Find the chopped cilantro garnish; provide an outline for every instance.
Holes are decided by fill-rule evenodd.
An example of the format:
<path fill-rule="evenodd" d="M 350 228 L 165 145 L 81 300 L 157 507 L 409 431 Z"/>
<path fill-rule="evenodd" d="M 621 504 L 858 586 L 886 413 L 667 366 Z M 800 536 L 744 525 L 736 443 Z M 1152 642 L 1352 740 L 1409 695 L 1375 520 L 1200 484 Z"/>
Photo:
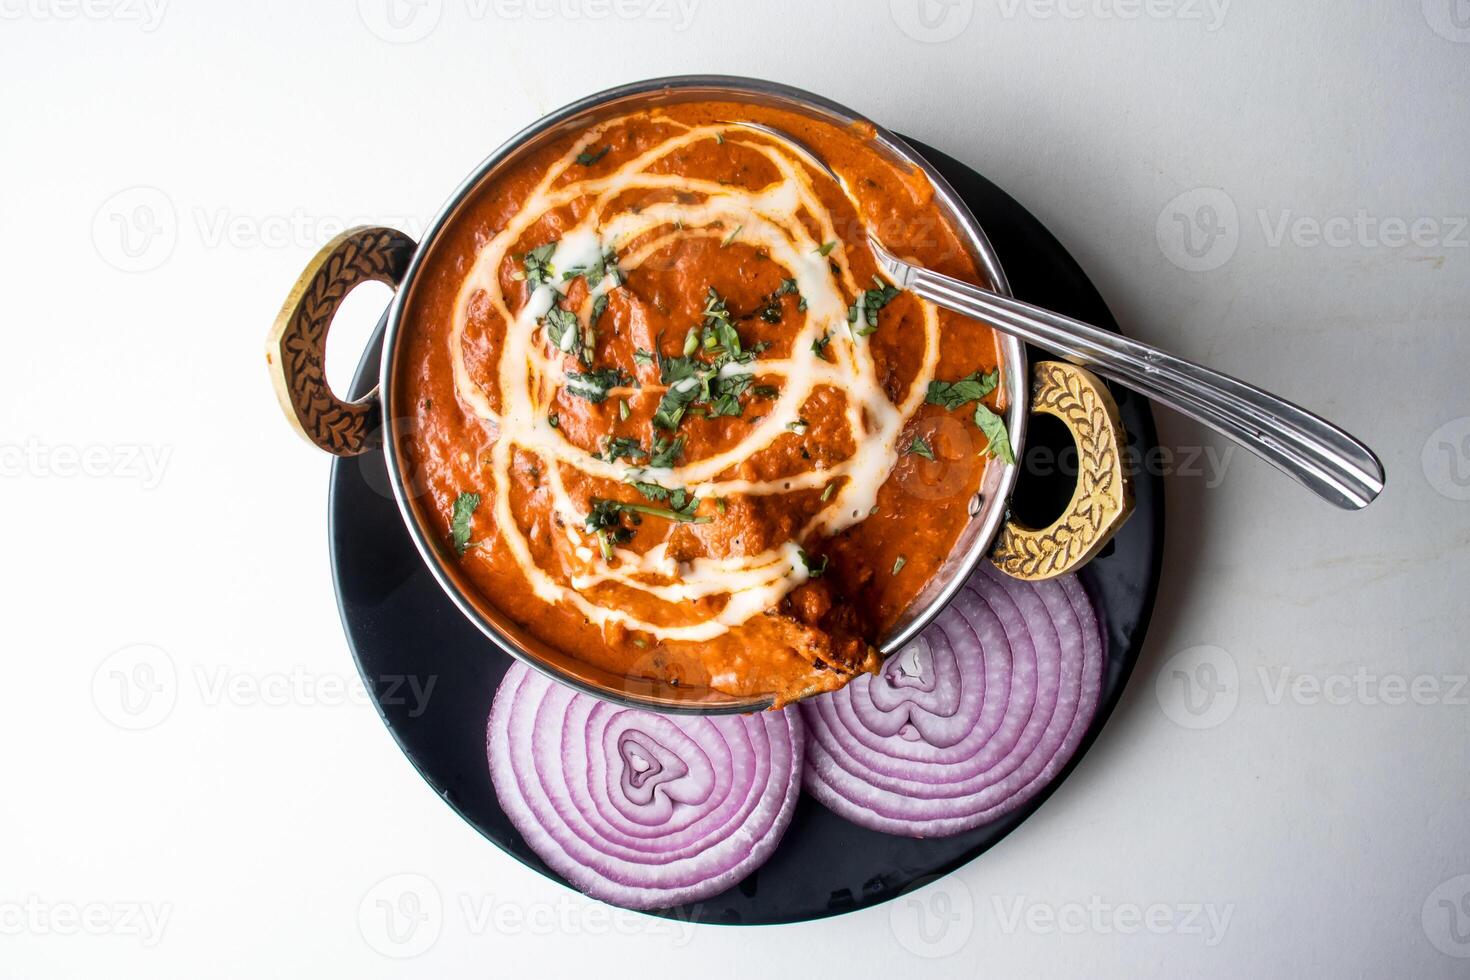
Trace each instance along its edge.
<path fill-rule="evenodd" d="M 854 333 L 859 336 L 867 336 L 877 329 L 879 311 L 900 294 L 900 289 L 884 283 L 875 276 L 874 280 L 878 288 L 866 290 L 860 297 L 858 303 L 848 309 L 848 322 L 854 325 Z"/>
<path fill-rule="evenodd" d="M 550 261 L 558 243 L 553 241 L 533 249 L 525 254 L 522 258 L 524 277 L 527 282 L 532 288 L 552 281 L 554 274 Z"/>
<path fill-rule="evenodd" d="M 763 299 L 763 303 L 756 313 L 764 321 L 770 323 L 779 323 L 782 319 L 782 312 L 781 297 L 792 294 L 797 294 L 798 290 L 796 280 L 791 278 L 783 278 L 781 286 Z"/>
<path fill-rule="evenodd" d="M 677 428 L 687 408 L 699 397 L 704 387 L 699 379 L 693 376 L 687 376 L 671 384 L 662 397 L 653 417 L 654 424 L 662 428 L 673 430 Z"/>
<path fill-rule="evenodd" d="M 799 555 L 807 570 L 809 578 L 819 578 L 828 570 L 829 556 L 825 555 L 819 556 L 819 560 L 801 548 Z"/>
<path fill-rule="evenodd" d="M 735 239 L 743 228 L 743 224 L 738 224 L 734 229 L 727 234 L 720 244 L 722 248 L 731 244 Z"/>
<path fill-rule="evenodd" d="M 658 353 L 659 377 L 660 382 L 671 387 L 678 385 L 682 382 L 689 381 L 693 382 L 693 387 L 697 389 L 703 385 L 705 380 L 701 372 L 702 364 L 691 357 L 666 357 Z"/>
<path fill-rule="evenodd" d="M 617 514 L 624 512 L 657 517 L 680 523 L 708 523 L 713 519 L 693 515 L 698 501 L 686 492 L 680 489 L 682 510 L 600 498 L 592 498 L 592 511 L 586 519 L 589 530 L 606 529 L 620 524 Z"/>
<path fill-rule="evenodd" d="M 646 498 L 657 503 L 667 503 L 671 511 L 677 515 L 679 520 L 688 521 L 708 522 L 709 518 L 698 519 L 694 516 L 698 506 L 698 499 L 683 488 L 667 488 L 657 483 L 652 482 L 634 481 L 632 485 Z M 651 511 L 642 511 L 646 513 L 654 513 Z"/>
<path fill-rule="evenodd" d="M 934 451 L 922 437 L 916 436 L 906 450 L 906 454 L 923 456 L 922 457 L 932 461 L 936 459 Z"/>
<path fill-rule="evenodd" d="M 632 386 L 635 382 L 633 378 L 625 371 L 620 368 L 608 368 L 597 371 L 579 372 L 566 372 L 567 381 L 566 388 L 569 392 L 594 403 L 605 401 L 612 388 Z"/>
<path fill-rule="evenodd" d="M 725 375 L 716 374 L 711 380 L 709 386 L 711 402 L 710 415 L 714 417 L 723 416 L 740 416 L 744 410 L 738 399 L 752 384 L 754 377 L 751 373 L 742 372 Z"/>
<path fill-rule="evenodd" d="M 451 540 L 457 555 L 463 556 L 468 548 L 471 535 L 471 518 L 481 502 L 480 494 L 473 492 L 460 492 L 453 505 L 451 524 Z"/>
<path fill-rule="evenodd" d="M 970 375 L 951 382 L 935 380 L 930 382 L 927 390 L 926 401 L 931 404 L 939 405 L 952 411 L 971 401 L 978 401 L 991 393 L 997 386 L 999 379 L 998 370 L 987 373 L 978 370 Z"/>
<path fill-rule="evenodd" d="M 621 506 L 615 501 L 592 498 L 591 509 L 584 521 L 585 529 L 597 537 L 604 561 L 612 562 L 614 543 L 625 543 L 632 538 L 634 532 L 621 524 Z"/>
<path fill-rule="evenodd" d="M 571 353 L 576 349 L 579 333 L 579 324 L 575 315 L 571 312 L 553 305 L 547 312 L 544 318 L 547 336 L 555 348 L 565 353 Z"/>
<path fill-rule="evenodd" d="M 608 276 L 612 276 L 614 286 L 621 285 L 623 280 L 622 273 L 617 264 L 617 257 L 614 249 L 609 248 L 586 266 L 575 266 L 565 271 L 561 276 L 564 281 L 573 279 L 579 276 L 584 278 L 589 289 L 598 285 Z"/>
<path fill-rule="evenodd" d="M 654 414 L 653 422 L 657 427 L 675 430 L 686 415 L 702 417 L 739 416 L 743 410 L 738 398 L 752 385 L 753 373 L 748 371 L 722 371 L 731 364 L 749 364 L 768 345 L 761 343 L 745 349 L 725 301 L 712 286 L 707 292 L 701 323 L 691 327 L 685 338 L 681 355 L 672 357 L 657 353 L 661 383 L 668 386 Z"/>
<path fill-rule="evenodd" d="M 733 358 L 738 358 L 743 354 L 740 339 L 725 301 L 714 288 L 710 287 L 707 292 L 703 316 L 701 343 L 706 350 L 717 351 L 728 355 Z"/>
<path fill-rule="evenodd" d="M 892 568 L 891 575 L 897 575 L 906 563 L 906 558 L 900 554 L 896 559 Z"/>
<path fill-rule="evenodd" d="M 998 387 L 999 371 L 983 372 L 978 370 L 970 375 L 952 382 L 930 381 L 925 401 L 953 410 L 975 401 L 974 421 L 988 439 L 987 455 L 997 456 L 1009 464 L 1014 464 L 1015 460 L 1003 419 L 980 401 Z"/>
<path fill-rule="evenodd" d="M 654 356 L 653 352 L 640 348 L 636 348 L 633 355 L 635 363 L 642 366 L 652 365 L 654 361 Z"/>
<path fill-rule="evenodd" d="M 1015 464 L 1015 459 L 1009 441 L 1007 429 L 1002 418 L 982 403 L 977 403 L 974 418 L 976 424 L 986 436 L 988 441 L 987 454 L 998 457 L 1008 464 Z"/>
<path fill-rule="evenodd" d="M 584 166 L 590 166 L 594 164 L 604 157 L 611 149 L 610 145 L 606 145 L 594 152 L 583 152 L 578 154 L 574 161 L 579 165 Z"/>
<path fill-rule="evenodd" d="M 648 452 L 643 449 L 636 438 L 625 436 L 610 436 L 603 439 L 603 451 L 599 457 L 609 462 L 614 462 L 620 458 L 626 458 L 630 460 L 640 459 L 648 456 Z"/>
<path fill-rule="evenodd" d="M 636 489 L 647 499 L 657 502 L 668 501 L 670 494 L 670 490 L 657 483 L 634 480 L 631 485 Z"/>
<path fill-rule="evenodd" d="M 649 461 L 649 467 L 666 468 L 674 465 L 682 453 L 685 441 L 685 437 L 681 435 L 671 441 L 657 438 L 654 441 Z"/>
<path fill-rule="evenodd" d="M 836 240 L 832 240 L 823 244 L 813 251 L 825 258 L 836 246 L 838 244 Z"/>

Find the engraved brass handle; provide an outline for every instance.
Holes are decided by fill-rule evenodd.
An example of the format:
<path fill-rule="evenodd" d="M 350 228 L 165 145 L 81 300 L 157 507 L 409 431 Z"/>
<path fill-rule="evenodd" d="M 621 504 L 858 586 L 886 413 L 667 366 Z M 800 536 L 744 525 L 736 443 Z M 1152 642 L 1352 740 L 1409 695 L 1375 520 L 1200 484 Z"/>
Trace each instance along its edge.
<path fill-rule="evenodd" d="M 1058 417 L 1076 441 L 1078 464 L 1077 481 L 1069 505 L 1050 526 L 1034 530 L 1011 518 L 1005 523 L 990 558 L 1004 572 L 1022 580 L 1042 580 L 1070 572 L 1092 558 L 1125 522 L 1133 507 L 1131 479 L 1123 463 L 1124 432 L 1114 400 L 1103 384 L 1090 372 L 1066 362 L 1042 361 L 1033 369 L 1031 411 Z"/>
<path fill-rule="evenodd" d="M 322 248 L 304 270 L 290 292 L 268 338 L 266 356 L 279 401 L 293 427 L 311 443 L 336 456 L 354 456 L 375 448 L 380 432 L 380 407 L 376 391 L 357 402 L 344 401 L 332 392 L 325 377 L 324 360 L 328 327 L 345 297 L 356 285 L 375 280 L 396 288 L 402 280 L 417 245 L 402 232 L 380 227 L 359 227 L 345 231 Z"/>

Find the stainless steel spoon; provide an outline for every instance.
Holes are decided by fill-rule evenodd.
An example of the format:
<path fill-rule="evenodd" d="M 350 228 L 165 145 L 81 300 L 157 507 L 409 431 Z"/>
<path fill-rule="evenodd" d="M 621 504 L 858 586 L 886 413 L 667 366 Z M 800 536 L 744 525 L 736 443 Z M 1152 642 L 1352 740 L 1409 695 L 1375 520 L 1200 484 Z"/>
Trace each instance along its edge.
<path fill-rule="evenodd" d="M 878 264 L 894 284 L 944 308 L 984 322 L 1004 332 L 1044 348 L 1188 416 L 1237 441 L 1331 503 L 1346 509 L 1360 509 L 1371 503 L 1384 488 L 1384 467 L 1365 444 L 1326 420 L 1260 388 L 1140 342 L 1026 302 L 917 266 L 898 258 L 869 232 L 868 244 Z M 791 135 L 760 123 L 731 123 L 781 140 L 834 180 L 852 197 L 846 182 L 809 147 Z"/>

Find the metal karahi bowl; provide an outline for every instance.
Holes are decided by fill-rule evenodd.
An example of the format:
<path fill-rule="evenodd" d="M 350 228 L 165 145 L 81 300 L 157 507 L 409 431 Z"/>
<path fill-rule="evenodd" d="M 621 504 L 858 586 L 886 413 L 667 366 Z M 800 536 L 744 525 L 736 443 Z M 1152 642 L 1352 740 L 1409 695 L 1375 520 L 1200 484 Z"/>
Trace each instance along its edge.
<path fill-rule="evenodd" d="M 320 251 L 294 286 L 272 331 L 267 351 L 278 395 L 290 421 L 310 442 L 335 455 L 354 455 L 383 448 L 392 489 L 406 528 L 425 563 L 454 604 L 502 651 L 574 688 L 625 706 L 684 714 L 747 712 L 769 708 L 770 697 L 740 698 L 710 690 L 612 674 L 542 643 L 480 595 L 443 552 L 430 531 L 403 450 L 408 415 L 397 387 L 404 344 L 404 314 L 428 256 L 476 190 L 552 139 L 638 109 L 694 101 L 727 101 L 790 110 L 846 129 L 901 166 L 924 173 L 934 188 L 934 200 L 993 291 L 1009 294 L 1005 273 L 982 227 L 940 173 L 899 137 L 842 105 L 800 89 L 758 79 L 721 76 L 680 76 L 636 82 L 594 94 L 547 115 L 501 145 L 453 192 L 418 242 L 388 228 L 357 228 L 344 233 Z M 919 634 L 943 609 L 981 560 L 993 557 L 1002 569 L 1025 578 L 1048 577 L 1078 566 L 1093 555 L 1128 514 L 1126 477 L 1115 461 L 1094 475 L 1114 484 L 1115 513 L 1097 512 L 1103 501 L 1094 488 L 1084 492 L 1085 471 L 1067 511 L 1049 528 L 1034 531 L 1006 519 L 1018 476 L 1018 465 L 992 462 L 972 503 L 970 520 L 944 564 L 877 647 L 887 657 Z M 387 312 L 378 389 L 358 402 L 341 401 L 327 388 L 322 363 L 327 331 L 341 298 L 359 282 L 385 281 L 396 290 Z M 1102 400 L 1101 411 L 1116 426 L 1116 410 L 1097 381 L 1071 365 L 1046 363 L 1065 377 L 1030 381 L 1024 346 L 1013 337 L 998 335 L 1006 422 L 1015 456 L 1020 459 L 1032 408 L 1059 416 L 1078 439 L 1116 437 L 1120 432 L 1099 432 L 1086 411 L 1071 412 L 1066 405 L 1033 406 L 1033 396 L 1063 388 L 1061 399 Z M 1005 529 L 1006 560 L 997 555 L 997 537 Z"/>

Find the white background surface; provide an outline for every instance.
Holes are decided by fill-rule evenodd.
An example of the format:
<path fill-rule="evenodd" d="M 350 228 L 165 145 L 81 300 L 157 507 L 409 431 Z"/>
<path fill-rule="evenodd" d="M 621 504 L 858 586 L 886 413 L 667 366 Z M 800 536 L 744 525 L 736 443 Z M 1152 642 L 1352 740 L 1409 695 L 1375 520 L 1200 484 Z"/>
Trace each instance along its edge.
<path fill-rule="evenodd" d="M 1470 550 L 1470 390 L 1464 381 L 1470 302 L 1470 13 L 1463 0 L 1337 3 L 1198 0 L 932 3 L 926 27 L 910 0 L 816 3 L 701 0 L 620 8 L 424 0 L 395 34 L 380 0 L 250 3 L 0 0 L 0 273 L 6 301 L 0 375 L 5 682 L 0 724 L 0 973 L 9 976 L 531 976 L 1114 976 L 1466 975 L 1470 958 L 1470 708 L 1464 682 Z M 287 288 L 317 246 L 345 224 L 377 220 L 416 231 L 480 157 L 537 116 L 596 89 L 650 75 L 703 71 L 766 76 L 824 93 L 977 166 L 1041 217 L 1082 262 L 1127 330 L 1296 398 L 1365 438 L 1387 463 L 1388 491 L 1364 514 L 1336 513 L 1245 454 L 1169 479 L 1166 577 L 1144 659 L 1117 713 L 1074 776 L 1023 828 L 965 870 L 897 903 L 814 924 L 755 930 L 674 926 L 589 903 L 502 856 L 433 796 L 361 698 L 334 608 L 325 543 L 326 459 L 290 433 L 268 388 L 261 342 Z M 346 378 L 385 294 L 363 292 L 331 350 L 333 377 Z M 377 902 L 424 891 L 428 921 L 399 945 Z M 1223 460 L 1224 443 L 1161 413 L 1163 443 Z M 1387 704 L 1417 679 L 1421 703 Z"/>

